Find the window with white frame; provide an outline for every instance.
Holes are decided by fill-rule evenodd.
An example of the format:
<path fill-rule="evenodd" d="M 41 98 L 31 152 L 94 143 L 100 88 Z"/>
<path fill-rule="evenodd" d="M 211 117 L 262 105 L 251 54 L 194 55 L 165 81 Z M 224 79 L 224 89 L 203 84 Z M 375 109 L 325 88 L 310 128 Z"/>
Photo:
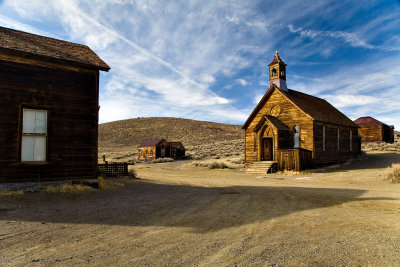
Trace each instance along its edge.
<path fill-rule="evenodd" d="M 21 146 L 21 161 L 26 162 L 35 162 L 46 161 L 47 143 L 47 111 L 45 110 L 23 109 L 22 135 Z"/>

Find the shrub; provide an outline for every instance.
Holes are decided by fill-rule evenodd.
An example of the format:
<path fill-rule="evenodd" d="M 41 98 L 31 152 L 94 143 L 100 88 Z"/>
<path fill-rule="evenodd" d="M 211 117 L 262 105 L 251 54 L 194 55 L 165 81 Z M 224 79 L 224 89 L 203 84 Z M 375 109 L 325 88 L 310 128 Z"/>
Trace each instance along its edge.
<path fill-rule="evenodd" d="M 103 189 L 105 185 L 105 181 L 103 177 L 101 176 L 99 176 L 98 179 L 98 187 L 99 189 Z"/>
<path fill-rule="evenodd" d="M 388 179 L 393 183 L 400 183 L 400 168 L 394 168 L 394 171 L 388 175 Z"/>
<path fill-rule="evenodd" d="M 224 162 L 219 162 L 213 161 L 215 162 L 193 162 L 192 165 L 198 167 L 205 167 L 211 169 L 222 169 L 231 168 Z"/>
<path fill-rule="evenodd" d="M 172 162 L 175 160 L 171 158 L 157 158 L 159 159 L 155 159 L 150 162 L 153 163 L 161 163 L 168 162 Z"/>
<path fill-rule="evenodd" d="M 211 162 L 208 166 L 209 169 L 221 169 L 230 168 L 225 164 L 227 163 L 221 162 Z"/>
<path fill-rule="evenodd" d="M 132 168 L 130 169 L 129 169 L 128 173 L 129 173 L 128 177 L 131 178 L 137 178 L 137 174 L 136 169 Z"/>

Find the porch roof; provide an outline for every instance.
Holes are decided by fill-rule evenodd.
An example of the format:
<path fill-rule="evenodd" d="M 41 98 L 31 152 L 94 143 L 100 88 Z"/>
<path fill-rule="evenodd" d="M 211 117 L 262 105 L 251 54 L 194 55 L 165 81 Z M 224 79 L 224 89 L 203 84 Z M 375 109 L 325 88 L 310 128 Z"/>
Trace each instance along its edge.
<path fill-rule="evenodd" d="M 279 131 L 288 131 L 289 129 L 287 125 L 282 122 L 277 118 L 273 116 L 269 115 L 264 115 L 257 125 L 254 129 L 254 131 L 258 131 L 261 128 L 265 121 L 267 121 L 271 123 L 273 127 L 277 129 Z"/>

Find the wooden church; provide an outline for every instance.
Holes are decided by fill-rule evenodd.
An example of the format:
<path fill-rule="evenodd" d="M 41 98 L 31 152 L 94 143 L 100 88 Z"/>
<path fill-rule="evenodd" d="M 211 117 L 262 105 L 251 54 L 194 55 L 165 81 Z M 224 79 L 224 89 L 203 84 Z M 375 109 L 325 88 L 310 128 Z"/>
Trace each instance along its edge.
<path fill-rule="evenodd" d="M 245 131 L 245 159 L 247 172 L 264 173 L 275 170 L 299 170 L 315 166 L 346 161 L 359 155 L 361 151 L 360 142 L 358 131 L 359 126 L 330 104 L 326 100 L 287 88 L 286 81 L 286 65 L 276 52 L 274 57 L 268 68 L 269 73 L 270 85 L 267 91 L 250 115 L 242 127 Z"/>

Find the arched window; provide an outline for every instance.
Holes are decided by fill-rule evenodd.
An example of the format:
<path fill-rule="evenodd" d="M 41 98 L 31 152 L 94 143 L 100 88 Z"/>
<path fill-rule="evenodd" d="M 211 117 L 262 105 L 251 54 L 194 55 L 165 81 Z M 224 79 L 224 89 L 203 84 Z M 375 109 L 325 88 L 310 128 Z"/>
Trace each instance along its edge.
<path fill-rule="evenodd" d="M 153 156 L 153 149 L 151 149 L 150 152 L 150 156 Z"/>
<path fill-rule="evenodd" d="M 294 144 L 294 148 L 299 148 L 299 142 L 300 144 L 299 135 L 299 128 L 297 125 L 293 127 L 293 132 Z"/>
<path fill-rule="evenodd" d="M 276 76 L 277 74 L 277 70 L 274 68 L 271 73 L 272 76 Z"/>

